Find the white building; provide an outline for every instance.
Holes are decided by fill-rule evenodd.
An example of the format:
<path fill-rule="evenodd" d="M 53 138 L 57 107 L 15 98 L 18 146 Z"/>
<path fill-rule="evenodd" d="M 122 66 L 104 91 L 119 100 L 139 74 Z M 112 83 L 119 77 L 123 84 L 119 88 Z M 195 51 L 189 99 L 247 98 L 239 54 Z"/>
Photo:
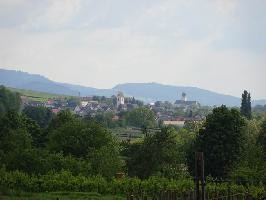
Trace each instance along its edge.
<path fill-rule="evenodd" d="M 81 101 L 81 107 L 86 107 L 87 106 L 89 102 L 87 101 Z"/>
<path fill-rule="evenodd" d="M 125 101 L 125 100 L 124 96 L 122 92 L 118 92 L 117 97 L 117 107 L 121 106 L 119 105 L 124 105 Z"/>

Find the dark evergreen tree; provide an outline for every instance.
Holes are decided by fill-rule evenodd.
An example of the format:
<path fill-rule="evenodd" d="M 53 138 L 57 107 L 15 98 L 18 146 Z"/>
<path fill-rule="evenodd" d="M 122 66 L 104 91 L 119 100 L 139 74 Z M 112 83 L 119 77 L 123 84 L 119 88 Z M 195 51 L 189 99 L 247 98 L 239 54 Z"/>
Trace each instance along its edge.
<path fill-rule="evenodd" d="M 252 115 L 251 114 L 251 95 L 252 94 L 248 93 L 247 104 L 248 111 L 247 116 L 248 119 L 251 119 Z"/>
<path fill-rule="evenodd" d="M 240 111 L 242 115 L 246 117 L 247 119 L 251 119 L 251 97 L 250 93 L 248 93 L 245 89 L 242 95 L 242 99 Z"/>

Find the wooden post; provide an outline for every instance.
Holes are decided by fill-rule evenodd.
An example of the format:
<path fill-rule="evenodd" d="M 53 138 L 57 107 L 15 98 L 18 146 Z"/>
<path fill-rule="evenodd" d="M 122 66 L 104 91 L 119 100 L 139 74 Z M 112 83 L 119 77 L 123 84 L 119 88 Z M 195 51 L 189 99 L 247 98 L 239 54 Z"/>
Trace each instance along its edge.
<path fill-rule="evenodd" d="M 147 195 L 144 191 L 142 200 L 147 200 Z"/>
<path fill-rule="evenodd" d="M 252 195 L 251 194 L 247 194 L 247 198 L 245 199 L 249 200 L 253 200 Z"/>
<path fill-rule="evenodd" d="M 154 193 L 152 199 L 153 200 L 159 200 L 158 197 L 157 193 Z"/>
<path fill-rule="evenodd" d="M 203 152 L 196 152 L 195 155 L 195 183 L 196 189 L 195 187 L 196 193 L 196 200 L 205 200 L 205 185 L 204 168 L 204 161 Z M 201 193 L 200 190 L 200 182 L 201 184 Z"/>
<path fill-rule="evenodd" d="M 231 182 L 229 180 L 228 184 L 227 197 L 228 200 L 232 199 L 231 198 Z"/>
<path fill-rule="evenodd" d="M 199 179 L 199 173 L 198 166 L 199 168 L 198 163 L 198 155 L 196 151 L 195 156 L 195 185 L 196 189 L 195 187 L 196 193 L 196 200 L 200 200 L 200 194 Z"/>

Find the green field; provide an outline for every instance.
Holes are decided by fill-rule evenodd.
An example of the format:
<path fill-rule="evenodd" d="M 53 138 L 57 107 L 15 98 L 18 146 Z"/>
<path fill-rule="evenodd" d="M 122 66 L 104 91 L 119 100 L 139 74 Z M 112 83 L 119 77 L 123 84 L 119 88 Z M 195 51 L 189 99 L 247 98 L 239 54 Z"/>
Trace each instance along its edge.
<path fill-rule="evenodd" d="M 28 97 L 29 99 L 34 101 L 45 102 L 49 99 L 64 97 L 64 98 L 68 98 L 71 96 L 63 95 L 49 93 L 41 92 L 36 91 L 28 90 L 13 88 L 7 88 L 10 89 L 12 91 L 17 92 L 24 96 Z"/>
<path fill-rule="evenodd" d="M 125 197 L 120 196 L 102 195 L 97 193 L 93 193 L 71 192 L 54 192 L 52 193 L 25 193 L 18 195 L 16 195 L 0 196 L 0 199 L 7 200 L 124 200 L 127 198 Z"/>

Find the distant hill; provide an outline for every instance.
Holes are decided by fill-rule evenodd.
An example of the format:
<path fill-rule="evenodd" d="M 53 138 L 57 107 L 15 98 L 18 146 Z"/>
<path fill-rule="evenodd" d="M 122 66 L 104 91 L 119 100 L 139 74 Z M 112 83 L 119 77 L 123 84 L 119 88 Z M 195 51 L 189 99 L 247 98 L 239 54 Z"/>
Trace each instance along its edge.
<path fill-rule="evenodd" d="M 59 83 L 54 82 L 43 76 L 34 74 L 31 74 L 24 72 L 19 71 L 11 70 L 0 69 L 0 84 L 3 85 L 14 88 L 31 90 L 50 93 L 58 94 L 73 95 L 77 96 L 79 92 L 70 89 L 70 88 L 64 86 Z"/>
<path fill-rule="evenodd" d="M 236 106 L 240 108 L 241 99 L 230 95 L 226 95 L 211 91 L 195 87 L 177 86 L 165 85 L 157 83 L 128 83 L 124 84 L 120 84 L 112 88 L 116 91 L 121 91 L 130 96 L 133 96 L 139 99 L 141 99 L 147 102 L 162 101 L 168 101 L 173 102 L 178 99 L 181 99 L 182 92 L 186 93 L 188 100 L 201 102 L 199 103 L 202 105 L 215 106 L 219 106 L 223 104 L 232 107 Z M 251 102 L 253 106 L 258 105 L 266 105 L 266 100 L 255 100 Z"/>
<path fill-rule="evenodd" d="M 55 82 L 41 75 L 31 74 L 24 72 L 12 70 L 0 69 L 0 85 L 4 85 L 8 87 L 30 90 L 49 93 L 66 95 L 75 96 L 81 95 L 82 96 L 93 96 L 91 95 L 108 96 L 115 95 L 118 91 L 122 91 L 128 96 L 133 96 L 146 102 L 153 102 L 158 100 L 163 101 L 168 101 L 173 102 L 177 99 L 180 99 L 183 91 L 187 94 L 188 100 L 194 100 L 199 102 L 203 105 L 207 105 L 211 106 L 216 105 L 218 106 L 224 104 L 228 106 L 240 106 L 240 98 L 228 95 L 221 94 L 207 90 L 202 89 L 195 87 L 173 86 L 156 83 L 133 83 L 119 84 L 113 88 L 107 89 L 100 89 L 65 83 L 61 83 Z M 263 105 L 266 104 L 266 100 L 253 100 L 253 105 L 259 104 Z"/>
<path fill-rule="evenodd" d="M 236 97 L 225 95 L 194 87 L 172 86 L 155 83 L 129 83 L 127 84 L 122 84 L 115 87 L 116 90 L 122 91 L 133 96 L 137 96 L 143 99 L 152 100 L 161 100 L 159 101 L 167 100 L 173 102 L 178 99 L 180 99 L 183 92 L 186 93 L 188 100 L 198 101 L 204 105 L 219 105 L 224 104 L 230 106 L 240 106 L 240 99 Z"/>

